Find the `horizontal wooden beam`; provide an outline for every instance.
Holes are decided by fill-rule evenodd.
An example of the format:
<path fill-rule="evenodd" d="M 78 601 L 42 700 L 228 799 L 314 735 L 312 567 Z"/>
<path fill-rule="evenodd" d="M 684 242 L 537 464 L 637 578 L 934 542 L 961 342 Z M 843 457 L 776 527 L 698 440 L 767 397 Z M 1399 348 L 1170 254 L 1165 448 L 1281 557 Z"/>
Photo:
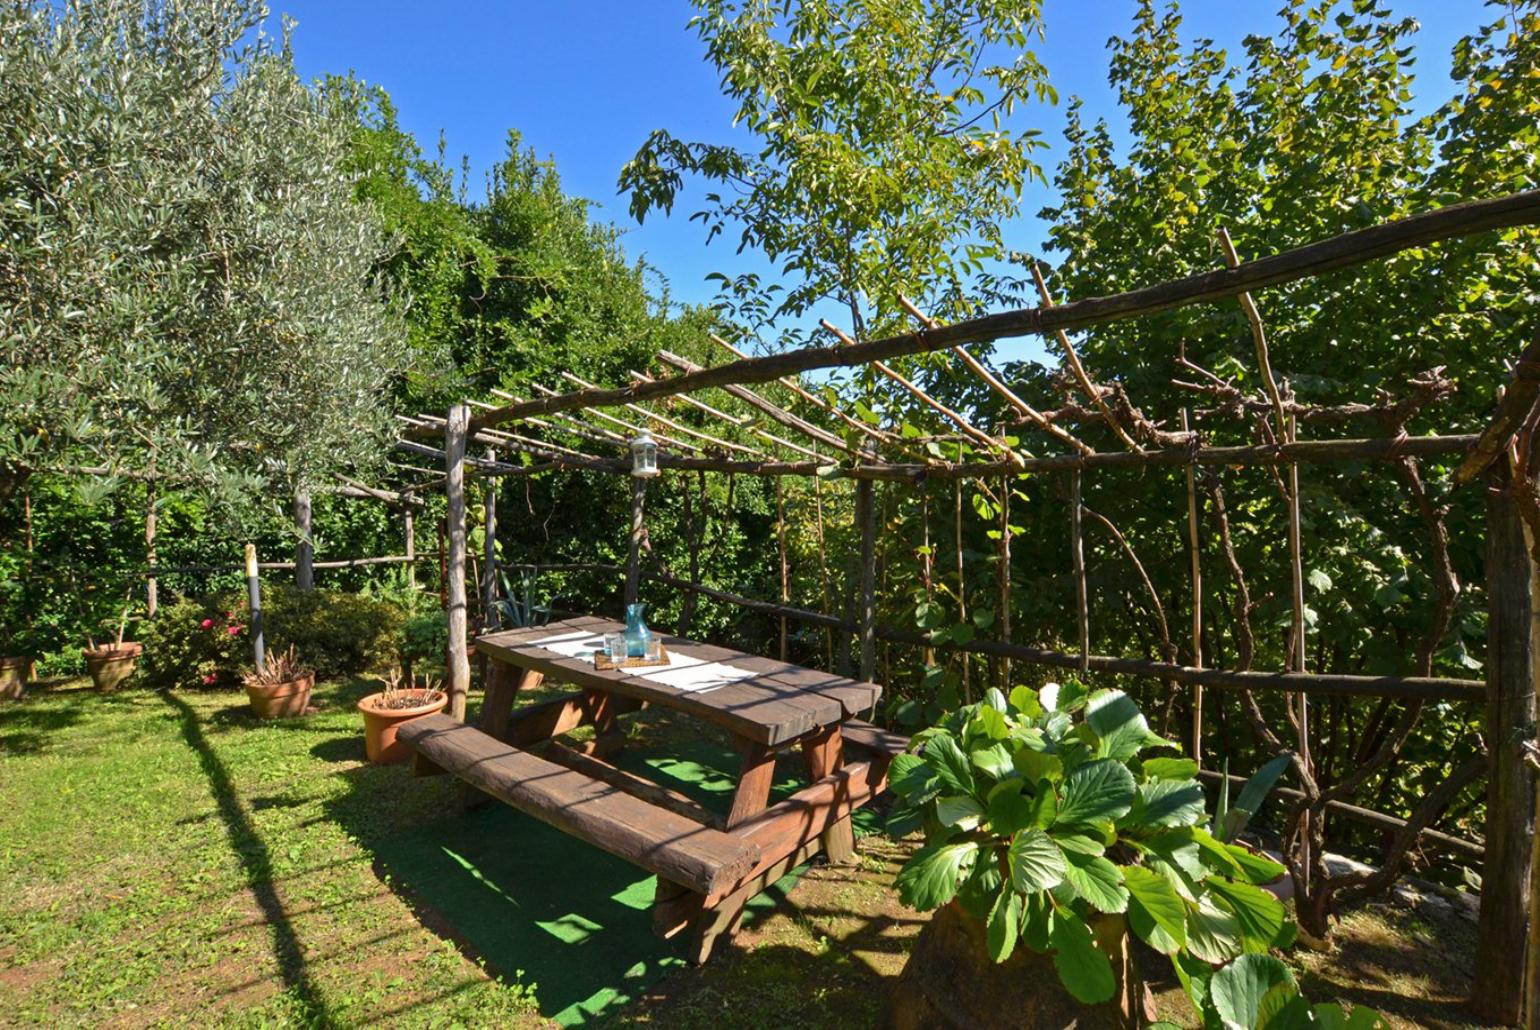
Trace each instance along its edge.
<path fill-rule="evenodd" d="M 1277 466 L 1293 462 L 1326 464 L 1360 461 L 1393 461 L 1405 457 L 1432 457 L 1463 452 L 1478 439 L 1475 434 L 1299 441 L 1277 445 L 1252 445 L 1107 452 L 1025 458 L 1018 464 L 1006 461 L 948 464 L 912 464 L 882 463 L 845 465 L 808 461 L 748 461 L 659 454 L 659 468 L 689 471 L 710 471 L 768 476 L 806 476 L 912 482 L 924 480 L 989 479 L 1030 472 L 1059 472 L 1086 469 L 1200 466 Z M 632 465 L 628 459 L 596 457 L 568 458 L 540 447 L 520 444 L 516 448 L 530 456 L 550 460 L 548 465 L 630 475 Z"/>
<path fill-rule="evenodd" d="M 1423 846 L 1458 856 L 1472 862 L 1481 862 L 1485 857 L 1484 845 L 1426 827 L 1420 834 L 1420 841 Z M 1379 829 L 1393 832 L 1401 830 L 1407 825 L 1406 820 L 1369 809 L 1341 802 L 1333 801 L 1327 803 L 1327 810 L 1350 820 Z M 1272 793 L 1290 801 L 1297 801 L 1305 796 L 1299 790 L 1283 787 L 1275 787 Z M 1204 781 L 1216 784 L 1220 781 L 1222 773 L 1205 769 L 1198 774 Z M 1234 774 L 1229 777 L 1233 785 L 1238 786 L 1245 782 L 1245 778 Z"/>
<path fill-rule="evenodd" d="M 1076 330 L 1239 295 L 1244 292 L 1316 276 L 1443 240 L 1495 229 L 1540 224 L 1540 189 L 1501 197 L 1452 205 L 1341 235 L 1248 262 L 1105 297 L 1093 297 L 1055 306 L 1018 309 L 848 346 L 809 347 L 759 358 L 743 359 L 700 371 L 617 388 L 596 388 L 522 402 L 474 416 L 471 427 L 478 429 L 529 416 L 596 406 L 616 406 L 714 387 L 765 382 L 818 369 L 862 366 L 872 362 L 998 339 Z"/>

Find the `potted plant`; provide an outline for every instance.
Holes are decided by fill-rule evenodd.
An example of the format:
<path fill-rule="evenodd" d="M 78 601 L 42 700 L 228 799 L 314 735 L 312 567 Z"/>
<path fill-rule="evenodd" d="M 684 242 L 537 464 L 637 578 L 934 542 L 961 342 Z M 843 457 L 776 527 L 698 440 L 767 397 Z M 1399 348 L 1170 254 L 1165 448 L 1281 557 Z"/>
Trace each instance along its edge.
<path fill-rule="evenodd" d="M 253 713 L 260 719 L 289 718 L 303 715 L 307 711 L 315 677 L 313 669 L 302 667 L 297 659 L 295 647 L 291 644 L 287 652 L 278 654 L 268 651 L 263 667 L 245 675 L 243 681 Z"/>
<path fill-rule="evenodd" d="M 0 656 L 0 700 L 16 700 L 22 697 L 32 661 L 31 657 L 21 656 Z"/>
<path fill-rule="evenodd" d="M 98 691 L 105 693 L 114 691 L 134 672 L 138 657 L 144 651 L 141 643 L 123 640 L 131 608 L 126 604 L 122 610 L 115 639 L 111 645 L 99 646 L 91 635 L 87 634 L 88 647 L 83 653 L 91 679 Z"/>
<path fill-rule="evenodd" d="M 1035 691 L 1018 686 L 1008 698 L 996 690 L 915 737 L 919 753 L 896 756 L 889 774 L 898 799 L 887 828 L 898 837 L 923 828 L 926 842 L 906 863 L 896 881 L 903 902 L 919 910 L 940 910 L 921 933 L 885 1010 L 887 1026 L 1012 1025 L 1144 1027 L 1150 1018 L 1144 987 L 1130 955 L 1130 931 L 1168 959 L 1198 1009 L 1212 1009 L 1215 973 L 1241 956 L 1291 944 L 1297 929 L 1278 900 L 1260 886 L 1281 876 L 1282 866 L 1210 833 L 1195 761 L 1163 753 L 1176 746 L 1152 733 L 1134 701 L 1119 691 L 1091 692 L 1076 682 Z"/>
<path fill-rule="evenodd" d="M 447 703 L 447 694 L 440 689 L 436 681 L 428 679 L 423 687 L 416 687 L 413 680 L 408 687 L 401 687 L 401 676 L 398 670 L 388 677 L 383 691 L 369 695 L 359 701 L 357 706 L 364 719 L 366 752 L 370 761 L 381 765 L 403 761 L 411 754 L 406 744 L 397 740 L 397 732 L 403 723 L 442 711 Z"/>

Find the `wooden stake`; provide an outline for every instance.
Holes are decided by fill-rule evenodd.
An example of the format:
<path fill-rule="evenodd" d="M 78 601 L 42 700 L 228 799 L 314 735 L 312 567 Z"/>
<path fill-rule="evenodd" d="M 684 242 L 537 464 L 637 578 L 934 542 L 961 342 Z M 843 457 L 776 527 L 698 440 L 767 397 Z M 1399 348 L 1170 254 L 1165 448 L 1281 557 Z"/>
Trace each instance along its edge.
<path fill-rule="evenodd" d="M 457 404 L 450 407 L 444 429 L 445 474 L 447 504 L 446 527 L 447 543 L 445 597 L 448 627 L 447 679 L 446 686 L 449 699 L 449 713 L 455 720 L 464 721 L 470 679 L 466 581 L 467 545 L 465 484 L 465 460 L 470 411 L 467 405 Z"/>
<path fill-rule="evenodd" d="M 308 490 L 301 488 L 295 492 L 293 508 L 294 522 L 297 535 L 295 580 L 297 588 L 302 591 L 313 590 L 314 578 L 313 574 L 314 548 L 312 534 L 312 517 L 311 500 Z"/>
<path fill-rule="evenodd" d="M 1194 465 L 1186 466 L 1186 477 L 1192 599 L 1192 623 L 1191 634 L 1193 667 L 1203 668 L 1202 627 L 1202 606 L 1203 598 L 1197 498 Z M 1202 767 L 1203 687 L 1195 684 L 1192 693 L 1192 715 L 1190 745 L 1190 756 Z M 1184 408 L 1181 413 L 1181 425 L 1184 433 L 1190 431 L 1189 412 Z"/>
<path fill-rule="evenodd" d="M 822 611 L 827 612 L 831 609 L 831 598 L 825 539 L 821 478 L 815 477 L 813 481 L 814 489 L 816 537 L 818 550 Z M 826 668 L 834 669 L 834 646 L 832 629 L 825 628 Z"/>
<path fill-rule="evenodd" d="M 956 569 L 958 581 L 957 598 L 960 622 L 966 622 L 968 618 L 966 579 L 964 563 L 964 535 L 962 479 L 954 480 L 954 533 Z M 972 703 L 970 681 L 970 656 L 965 652 L 961 656 L 960 680 L 965 705 Z M 962 455 L 962 446 L 959 442 L 957 449 L 959 462 Z"/>
<path fill-rule="evenodd" d="M 254 655 L 254 665 L 259 672 L 265 669 L 265 644 L 259 570 L 255 545 L 249 542 L 244 545 L 244 569 L 248 590 L 248 599 L 250 611 L 250 630 Z"/>
<path fill-rule="evenodd" d="M 867 682 L 873 681 L 875 674 L 876 613 L 875 604 L 875 554 L 876 520 L 875 485 L 867 480 L 857 483 L 855 509 L 860 542 L 859 598 L 858 612 L 860 665 L 860 678 Z"/>

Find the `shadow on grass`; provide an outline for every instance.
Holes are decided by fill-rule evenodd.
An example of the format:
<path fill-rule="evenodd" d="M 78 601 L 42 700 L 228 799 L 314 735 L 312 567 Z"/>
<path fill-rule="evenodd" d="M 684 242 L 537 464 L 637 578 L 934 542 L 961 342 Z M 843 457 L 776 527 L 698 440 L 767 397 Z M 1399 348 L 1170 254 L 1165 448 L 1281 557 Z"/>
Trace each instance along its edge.
<path fill-rule="evenodd" d="M 262 913 L 271 933 L 274 956 L 285 986 L 304 1008 L 309 1026 L 328 1026 L 331 1021 L 316 987 L 311 979 L 290 917 L 276 891 L 270 851 L 242 806 L 230 774 L 207 740 L 195 710 L 176 694 L 167 692 L 160 695 L 163 701 L 177 712 L 184 741 L 197 754 L 202 771 L 207 779 L 232 850 L 241 861 L 248 886 Z"/>
<path fill-rule="evenodd" d="M 28 698 L 23 700 L 0 703 L 0 753 L 29 754 L 43 750 L 51 736 L 80 722 L 84 716 L 84 699 L 72 698 L 68 707 L 39 707 L 29 703 Z"/>
<path fill-rule="evenodd" d="M 649 873 L 509 807 L 494 803 L 461 813 L 459 783 L 446 777 L 413 780 L 405 767 L 360 766 L 337 771 L 350 789 L 330 805 L 329 814 L 374 856 L 377 875 L 410 906 L 424 925 L 507 983 L 533 989 L 541 1013 L 563 1025 L 584 1025 L 647 993 L 665 974 L 687 968 L 674 943 L 653 936 L 650 913 L 657 880 Z M 722 811 L 729 805 L 739 759 L 713 742 L 698 739 L 686 745 L 672 740 L 666 749 L 627 750 L 619 764 Z M 782 902 L 803 871 L 797 870 L 750 903 L 749 921 L 765 916 Z M 790 792 L 800 784 L 778 776 L 777 793 Z"/>

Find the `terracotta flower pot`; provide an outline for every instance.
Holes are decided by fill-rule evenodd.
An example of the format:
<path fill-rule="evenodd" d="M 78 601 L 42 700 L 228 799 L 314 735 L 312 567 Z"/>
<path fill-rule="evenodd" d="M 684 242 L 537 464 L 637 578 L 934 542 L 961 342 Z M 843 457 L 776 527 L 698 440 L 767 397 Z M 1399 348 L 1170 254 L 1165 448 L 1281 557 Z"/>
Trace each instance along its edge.
<path fill-rule="evenodd" d="M 310 673 L 292 680 L 270 685 L 261 685 L 248 682 L 245 687 L 253 713 L 260 719 L 292 718 L 303 715 L 307 710 L 314 681 L 314 674 Z"/>
<path fill-rule="evenodd" d="M 428 700 L 416 707 L 401 709 L 387 709 L 380 706 L 384 693 L 372 694 L 359 701 L 357 706 L 364 718 L 366 751 L 370 761 L 379 764 L 387 764 L 405 761 L 412 751 L 405 743 L 396 741 L 399 726 L 411 720 L 438 713 L 447 705 L 448 697 L 441 691 L 431 691 L 423 689 L 411 689 L 399 693 L 424 699 L 436 693 L 436 699 Z"/>
<path fill-rule="evenodd" d="M 20 699 L 23 695 L 23 689 L 28 676 L 31 659 L 26 657 L 0 657 L 0 700 L 11 700 Z"/>
<path fill-rule="evenodd" d="M 125 641 L 119 645 L 89 649 L 83 652 L 89 673 L 97 690 L 104 693 L 115 691 L 135 670 L 137 659 L 144 649 L 142 643 Z"/>

